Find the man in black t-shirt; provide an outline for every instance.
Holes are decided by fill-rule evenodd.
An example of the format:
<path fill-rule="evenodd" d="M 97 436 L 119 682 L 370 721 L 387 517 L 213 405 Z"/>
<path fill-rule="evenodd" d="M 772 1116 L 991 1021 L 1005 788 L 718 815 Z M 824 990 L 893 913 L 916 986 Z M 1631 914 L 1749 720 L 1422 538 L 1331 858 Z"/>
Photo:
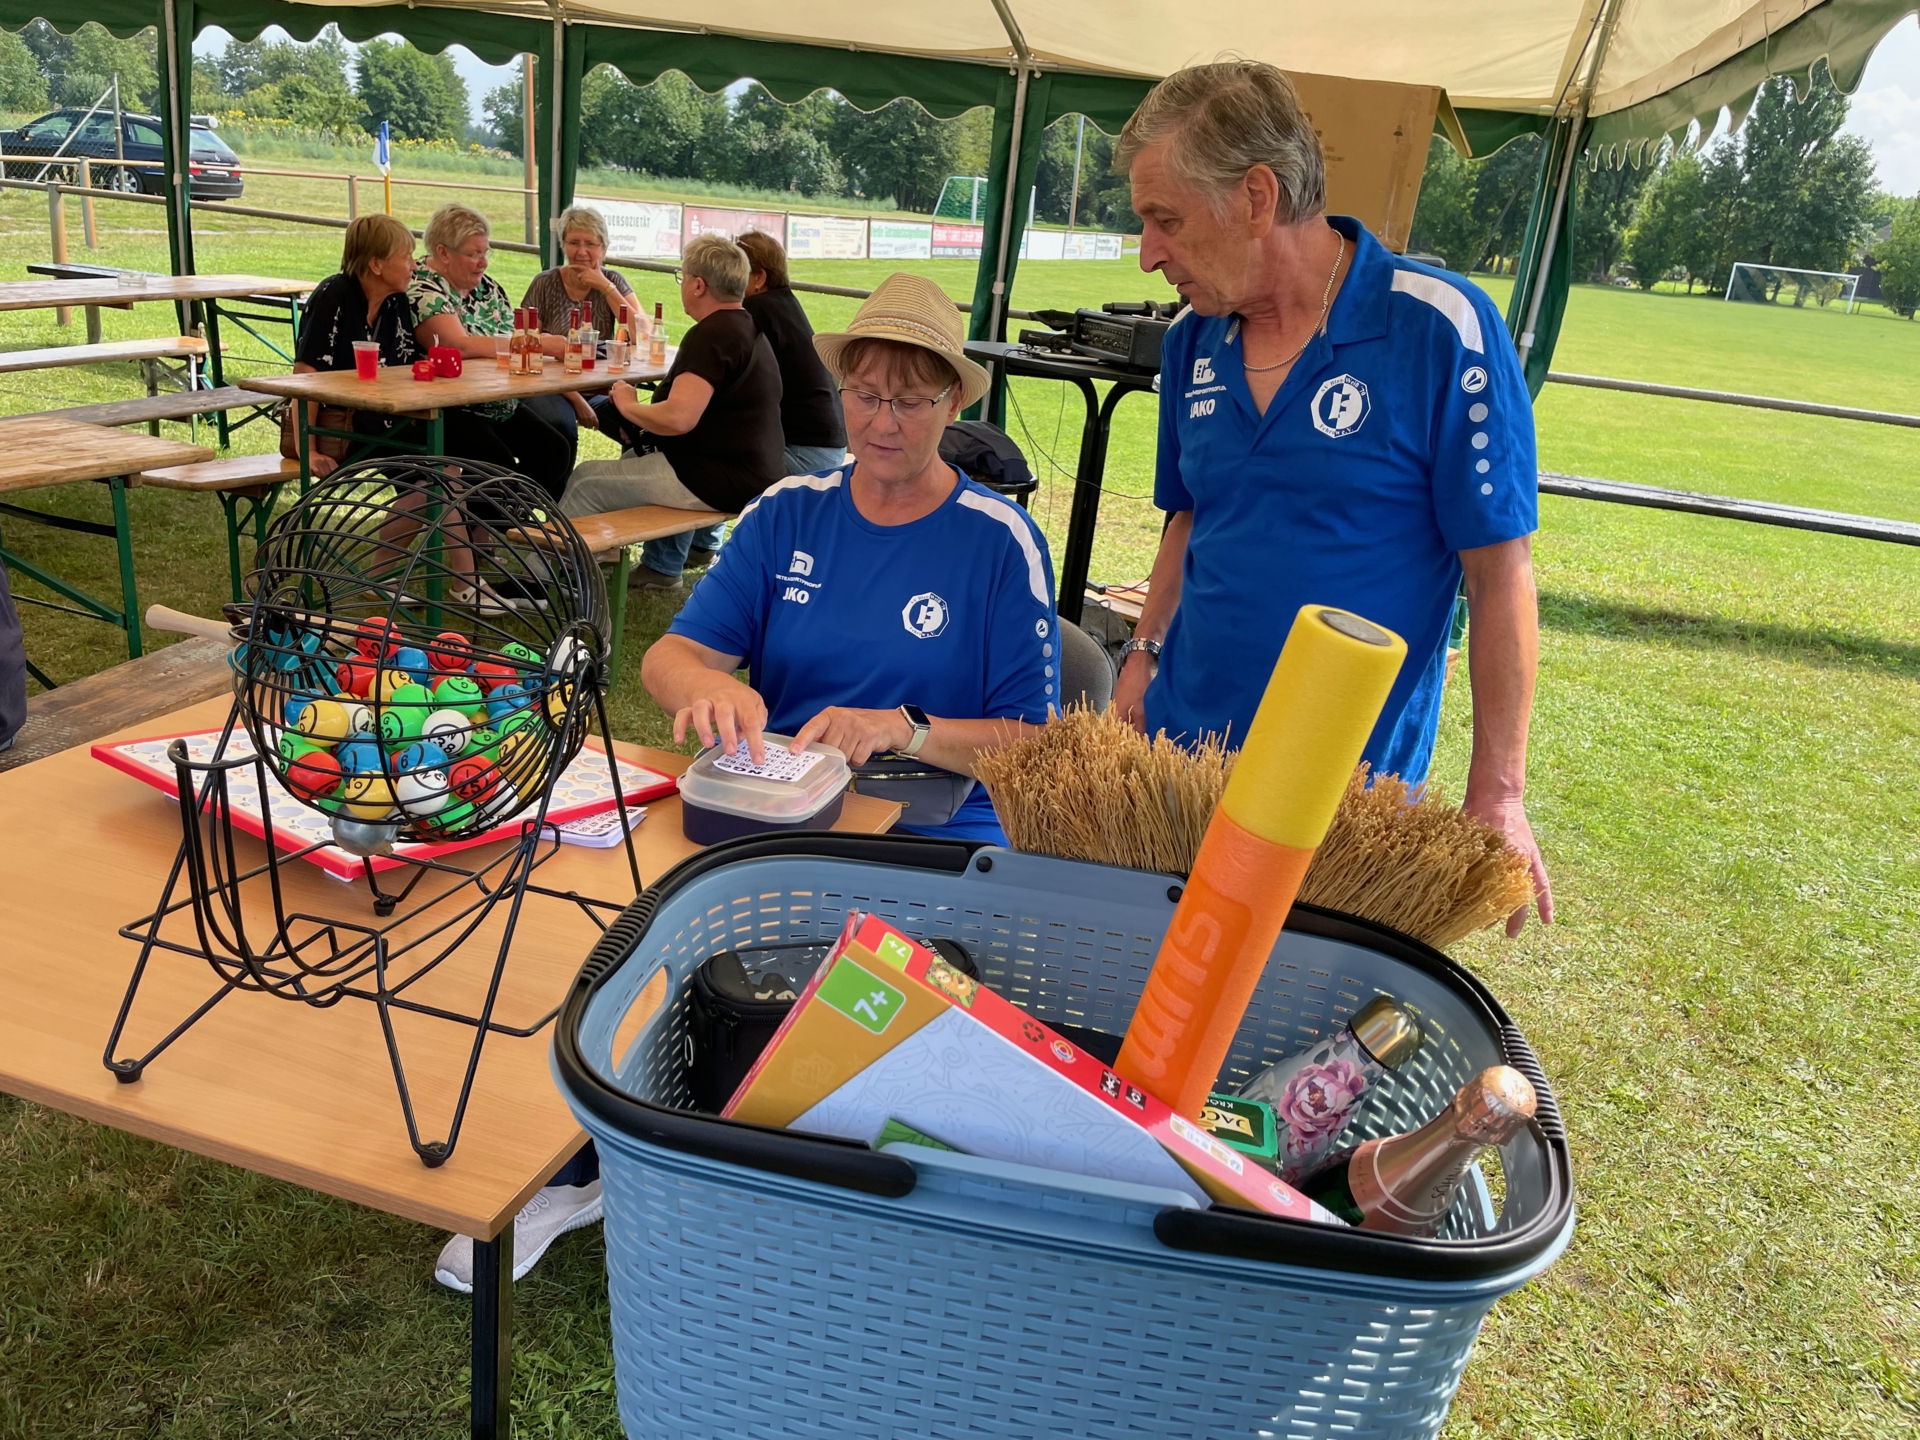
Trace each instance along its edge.
<path fill-rule="evenodd" d="M 750 267 L 747 256 L 726 236 L 707 234 L 690 241 L 682 257 L 680 285 L 683 308 L 697 322 L 686 335 L 653 403 L 642 404 L 631 384 L 616 384 L 611 393 L 618 412 L 642 435 L 642 443 L 616 460 L 585 462 L 576 467 L 561 500 L 562 513 L 574 517 L 645 505 L 737 512 L 783 475 L 780 372 L 770 347 L 742 306 Z M 648 543 L 632 583 L 643 588 L 678 590 L 692 536 L 685 534 Z"/>

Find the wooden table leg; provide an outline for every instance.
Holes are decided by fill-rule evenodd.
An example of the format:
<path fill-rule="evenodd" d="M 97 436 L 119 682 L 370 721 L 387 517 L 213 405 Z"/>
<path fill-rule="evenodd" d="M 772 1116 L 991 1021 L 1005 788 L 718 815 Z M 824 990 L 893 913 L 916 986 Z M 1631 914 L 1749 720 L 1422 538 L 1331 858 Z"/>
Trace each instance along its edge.
<path fill-rule="evenodd" d="M 471 1434 L 474 1440 L 506 1440 L 511 1430 L 510 1408 L 512 1371 L 511 1319 L 514 1227 L 511 1220 L 496 1239 L 490 1242 L 473 1241 L 473 1271 L 471 1365 Z"/>

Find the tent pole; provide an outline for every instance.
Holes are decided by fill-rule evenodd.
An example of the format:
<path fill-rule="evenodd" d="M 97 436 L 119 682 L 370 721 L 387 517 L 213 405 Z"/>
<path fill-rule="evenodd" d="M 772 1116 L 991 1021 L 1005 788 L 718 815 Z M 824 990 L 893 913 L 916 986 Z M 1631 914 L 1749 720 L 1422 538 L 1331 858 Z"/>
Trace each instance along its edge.
<path fill-rule="evenodd" d="M 535 244 L 537 235 L 537 147 L 535 59 L 531 52 L 523 54 L 522 135 L 525 198 L 524 207 L 524 242 L 529 245 Z"/>
<path fill-rule="evenodd" d="M 184 38 L 177 0 L 163 0 L 161 17 L 164 28 L 159 47 L 166 71 L 167 99 L 165 159 L 166 205 L 170 258 L 175 275 L 192 275 L 195 271 L 192 249 L 189 173 L 191 147 L 182 94 L 182 73 L 191 74 L 191 8 Z M 194 334 L 195 304 L 182 301 L 176 305 L 181 334 Z"/>
<path fill-rule="evenodd" d="M 1590 106 L 1618 17 L 1621 0 L 1605 0 L 1595 27 L 1593 50 L 1571 121 L 1560 178 L 1543 228 L 1544 235 L 1538 256 L 1528 275 L 1531 288 L 1526 316 L 1516 348 L 1523 373 L 1533 348 L 1549 270 L 1567 214 L 1573 169 Z"/>
<path fill-rule="evenodd" d="M 553 66 L 550 81 L 550 139 L 548 188 L 549 210 L 545 263 L 550 267 L 559 265 L 559 242 L 558 225 L 561 208 L 560 198 L 562 115 L 564 100 L 564 65 L 565 33 L 564 22 L 557 10 L 554 17 Z"/>
<path fill-rule="evenodd" d="M 1006 278 L 1017 198 L 1014 188 L 1017 181 L 1030 72 L 1024 61 L 1018 69 L 1012 117 L 1009 152 L 1009 172 L 1003 187 L 1003 203 L 989 319 L 989 338 L 997 340 L 1001 337 L 1006 311 Z"/>
<path fill-rule="evenodd" d="M 1530 273 L 1531 289 L 1527 313 L 1517 347 L 1518 356 L 1523 374 L 1532 347 L 1545 293 L 1545 279 L 1552 262 L 1564 221 L 1573 168 L 1579 147 L 1578 139 L 1586 117 L 1586 99 L 1584 95 L 1575 112 L 1560 175 L 1544 229 L 1544 241 L 1537 261 Z"/>

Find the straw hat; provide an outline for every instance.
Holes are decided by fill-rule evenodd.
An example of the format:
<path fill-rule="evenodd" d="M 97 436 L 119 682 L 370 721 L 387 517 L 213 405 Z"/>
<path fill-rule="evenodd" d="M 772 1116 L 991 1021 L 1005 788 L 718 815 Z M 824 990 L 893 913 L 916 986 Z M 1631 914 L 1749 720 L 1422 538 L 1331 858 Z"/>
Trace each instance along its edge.
<path fill-rule="evenodd" d="M 815 347 L 837 383 L 846 379 L 839 359 L 848 343 L 857 339 L 885 340 L 925 349 L 943 358 L 958 375 L 964 405 L 971 405 L 985 394 L 991 383 L 989 371 L 964 355 L 964 329 L 958 308 L 933 281 L 907 272 L 896 272 L 883 280 L 864 301 L 847 331 L 816 334 Z"/>

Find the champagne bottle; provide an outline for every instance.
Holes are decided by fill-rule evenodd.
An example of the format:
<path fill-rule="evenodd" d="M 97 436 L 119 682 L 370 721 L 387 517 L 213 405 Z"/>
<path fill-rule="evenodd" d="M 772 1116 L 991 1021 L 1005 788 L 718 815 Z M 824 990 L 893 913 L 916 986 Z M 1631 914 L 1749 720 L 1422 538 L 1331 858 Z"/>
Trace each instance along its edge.
<path fill-rule="evenodd" d="M 1430 1234 L 1446 1215 L 1458 1186 L 1481 1148 L 1505 1143 L 1525 1127 L 1535 1113 L 1536 1095 L 1526 1077 L 1508 1066 L 1495 1066 L 1481 1072 L 1465 1085 L 1437 1118 L 1414 1132 L 1366 1142 L 1336 1154 L 1321 1170 L 1304 1178 L 1296 1188 L 1346 1222 L 1365 1230 L 1415 1236 Z"/>
<path fill-rule="evenodd" d="M 533 312 L 528 308 L 516 309 L 513 347 L 514 353 L 513 373 L 523 375 L 531 374 L 534 369 L 533 350 L 537 343 L 534 327 Z"/>
<path fill-rule="evenodd" d="M 656 313 L 650 337 L 649 365 L 656 368 L 665 366 L 668 340 L 666 325 L 660 313 L 660 307 L 656 304 Z"/>
<path fill-rule="evenodd" d="M 1240 1096 L 1271 1105 L 1281 1132 L 1277 1166 L 1280 1178 L 1293 1185 L 1334 1151 L 1362 1101 L 1382 1075 L 1406 1062 L 1420 1047 L 1423 1033 L 1411 1014 L 1390 997 L 1379 996 L 1362 1008 L 1337 1034 L 1318 1041 L 1255 1076 L 1239 1089 Z"/>
<path fill-rule="evenodd" d="M 583 349 L 581 335 L 580 307 L 574 306 L 569 309 L 567 328 L 564 367 L 567 374 L 580 374 L 583 367 Z"/>

